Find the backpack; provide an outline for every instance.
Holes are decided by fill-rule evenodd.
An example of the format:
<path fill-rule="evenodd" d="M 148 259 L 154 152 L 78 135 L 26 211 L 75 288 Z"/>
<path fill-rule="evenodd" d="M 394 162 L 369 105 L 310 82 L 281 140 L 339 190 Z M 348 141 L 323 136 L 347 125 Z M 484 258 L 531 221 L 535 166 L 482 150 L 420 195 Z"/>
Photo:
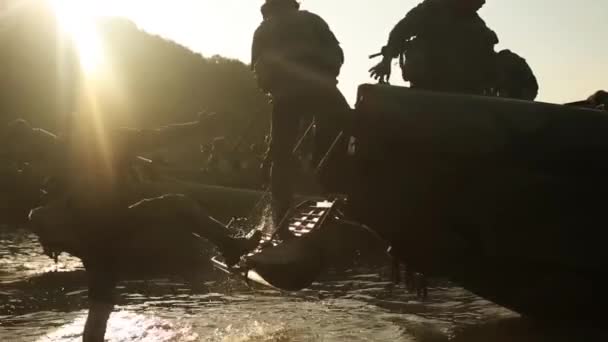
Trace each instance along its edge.
<path fill-rule="evenodd" d="M 282 85 L 308 78 L 314 79 L 320 77 L 324 79 L 337 78 L 344 61 L 344 54 L 336 38 L 325 21 L 317 15 L 306 11 L 295 11 L 279 17 L 269 19 L 263 22 L 256 32 L 254 39 L 255 55 L 253 59 L 254 67 L 263 88 L 271 89 L 278 88 Z"/>

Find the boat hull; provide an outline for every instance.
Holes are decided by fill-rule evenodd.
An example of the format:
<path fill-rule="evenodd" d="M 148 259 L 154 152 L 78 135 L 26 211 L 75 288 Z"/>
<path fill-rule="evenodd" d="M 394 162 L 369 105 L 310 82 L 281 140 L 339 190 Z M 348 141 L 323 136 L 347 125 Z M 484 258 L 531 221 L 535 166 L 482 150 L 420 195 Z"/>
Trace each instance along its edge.
<path fill-rule="evenodd" d="M 430 275 L 449 276 L 474 292 L 523 314 L 541 318 L 554 318 L 592 316 L 608 303 L 604 298 L 591 298 L 601 283 L 599 279 L 605 275 L 608 258 L 602 231 L 608 220 L 603 200 L 608 189 L 608 138 L 608 116 L 606 112 L 541 103 L 484 97 L 433 93 L 380 85 L 362 85 L 359 90 L 355 121 L 355 185 L 350 190 L 352 216 L 376 230 L 393 244 L 398 255 L 410 266 Z"/>

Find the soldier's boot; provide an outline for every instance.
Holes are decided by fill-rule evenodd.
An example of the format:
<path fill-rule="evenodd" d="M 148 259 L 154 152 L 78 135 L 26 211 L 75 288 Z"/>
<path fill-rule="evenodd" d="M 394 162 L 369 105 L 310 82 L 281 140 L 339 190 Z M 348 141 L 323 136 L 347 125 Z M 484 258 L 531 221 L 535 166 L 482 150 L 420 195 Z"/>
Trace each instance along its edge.
<path fill-rule="evenodd" d="M 262 238 L 262 232 L 256 229 L 249 237 L 235 238 L 231 236 L 229 231 L 226 226 L 213 218 L 205 211 L 200 206 L 196 205 L 192 209 L 191 213 L 196 223 L 196 228 L 195 233 L 210 241 L 217 246 L 225 261 L 227 266 L 231 267 L 237 264 L 243 256 L 257 248 Z"/>
<path fill-rule="evenodd" d="M 223 256 L 227 266 L 231 267 L 237 264 L 243 256 L 247 254 L 252 251 L 258 247 L 262 238 L 262 232 L 256 229 L 253 234 L 249 237 L 243 238 L 232 238 L 228 240 L 228 242 L 223 244 L 223 246 L 218 246 Z"/>
<path fill-rule="evenodd" d="M 155 220 L 185 229 L 187 233 L 196 235 L 209 241 L 213 244 L 218 247 L 228 266 L 232 266 L 239 262 L 240 258 L 257 247 L 261 239 L 261 232 L 254 233 L 251 237 L 245 238 L 236 238 L 232 237 L 230 232 L 225 225 L 211 217 L 207 211 L 197 202 L 188 196 L 180 195 L 166 195 L 150 199 L 145 199 L 129 207 L 130 213 L 129 217 L 135 217 L 142 222 L 146 222 L 150 220 Z"/>

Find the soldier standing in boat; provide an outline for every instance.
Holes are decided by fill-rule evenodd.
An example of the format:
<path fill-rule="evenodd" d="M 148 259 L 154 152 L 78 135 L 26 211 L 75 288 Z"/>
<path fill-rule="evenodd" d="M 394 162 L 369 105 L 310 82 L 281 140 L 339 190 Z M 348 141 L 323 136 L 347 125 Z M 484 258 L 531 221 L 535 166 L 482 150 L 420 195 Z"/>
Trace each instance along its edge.
<path fill-rule="evenodd" d="M 298 132 L 301 120 L 315 117 L 315 142 L 313 162 L 317 165 L 328 150 L 343 127 L 343 121 L 350 111 L 350 106 L 337 87 L 337 78 L 344 60 L 343 52 L 338 41 L 326 22 L 320 16 L 300 9 L 296 0 L 266 0 L 261 9 L 264 19 L 255 32 L 253 40 L 251 65 L 257 77 L 260 88 L 271 95 L 273 107 L 271 140 L 269 154 L 272 162 L 271 183 L 274 221 L 278 224 L 292 204 L 294 178 L 296 171 L 296 160 L 292 152 L 299 138 Z M 286 235 L 279 228 L 280 235 Z"/>
<path fill-rule="evenodd" d="M 492 87 L 495 65 L 495 54 L 494 47 L 498 42 L 497 36 L 477 13 L 485 4 L 485 0 L 425 0 L 406 15 L 391 31 L 387 45 L 382 50 L 383 60 L 370 70 L 372 77 L 383 82 L 389 79 L 391 71 L 391 63 L 394 58 L 400 58 L 404 80 L 409 81 L 412 88 L 451 92 L 479 94 L 485 93 L 487 89 Z"/>

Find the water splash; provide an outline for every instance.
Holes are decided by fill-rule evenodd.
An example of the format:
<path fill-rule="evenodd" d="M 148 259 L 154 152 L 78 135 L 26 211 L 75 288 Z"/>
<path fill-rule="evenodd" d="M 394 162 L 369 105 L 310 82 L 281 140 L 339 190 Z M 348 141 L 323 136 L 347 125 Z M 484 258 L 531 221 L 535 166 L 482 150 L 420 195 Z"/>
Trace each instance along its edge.
<path fill-rule="evenodd" d="M 273 218 L 272 211 L 272 207 L 269 199 L 268 202 L 263 205 L 261 213 L 257 219 L 257 223 L 254 228 L 261 231 L 265 234 L 273 234 L 275 225 Z"/>
<path fill-rule="evenodd" d="M 235 236 L 240 237 L 249 236 L 253 234 L 253 232 L 257 230 L 269 235 L 273 233 L 275 225 L 273 220 L 272 209 L 269 199 L 263 198 L 259 206 L 253 211 L 249 217 L 245 218 L 234 218 L 229 226 L 231 230 L 235 231 Z"/>
<path fill-rule="evenodd" d="M 50 258 L 43 254 L 41 246 L 38 242 L 38 238 L 33 234 L 23 230 L 5 231 L 0 230 L 0 284 L 19 280 L 36 275 L 43 274 L 50 272 L 67 272 L 82 269 L 82 262 L 77 258 L 63 254 L 56 263 Z"/>
<path fill-rule="evenodd" d="M 171 321 L 159 317 L 134 313 L 126 311 L 120 311 L 112 314 L 110 318 L 106 335 L 106 340 L 110 342 L 137 342 L 152 341 L 165 342 L 182 341 L 186 342 L 199 340 L 199 335 L 192 331 L 192 325 L 178 321 Z M 81 316 L 53 332 L 38 339 L 37 342 L 79 342 L 82 338 L 82 332 L 86 318 L 86 313 Z"/>
<path fill-rule="evenodd" d="M 293 341 L 292 336 L 298 336 L 295 334 L 290 334 L 289 330 L 285 328 L 285 324 L 277 324 L 273 325 L 266 323 L 254 321 L 242 327 L 238 328 L 231 325 L 225 328 L 217 329 L 213 336 L 212 341 L 223 342 L 237 342 L 270 341 Z"/>
<path fill-rule="evenodd" d="M 334 275 L 326 273 L 322 282 L 316 283 L 309 289 L 288 295 L 274 291 L 252 291 L 239 282 L 226 277 L 220 273 L 205 274 L 204 289 L 194 289 L 174 279 L 121 283 L 117 290 L 121 309 L 110 317 L 107 337 L 109 342 L 154 341 L 208 341 L 212 342 L 279 341 L 350 341 L 445 342 L 464 329 L 467 337 L 473 334 L 474 338 L 457 341 L 476 342 L 492 340 L 497 336 L 492 329 L 467 329 L 493 321 L 514 318 L 513 314 L 448 283 L 436 284 L 431 288 L 429 300 L 422 302 L 403 288 L 392 286 L 373 269 L 373 274 L 354 271 Z M 41 256 L 37 241 L 25 232 L 0 238 L 0 260 L 4 260 L 0 268 L 0 282 L 17 277 L 24 281 L 22 287 L 11 288 L 0 285 L 0 341 L 72 342 L 81 340 L 87 306 L 85 272 L 54 273 L 57 277 L 45 278 L 32 284 L 28 274 L 35 265 L 52 266 L 52 260 Z M 272 217 L 269 204 L 255 222 L 255 226 L 265 229 Z M 525 337 L 530 334 L 527 326 L 508 325 L 503 331 Z"/>

